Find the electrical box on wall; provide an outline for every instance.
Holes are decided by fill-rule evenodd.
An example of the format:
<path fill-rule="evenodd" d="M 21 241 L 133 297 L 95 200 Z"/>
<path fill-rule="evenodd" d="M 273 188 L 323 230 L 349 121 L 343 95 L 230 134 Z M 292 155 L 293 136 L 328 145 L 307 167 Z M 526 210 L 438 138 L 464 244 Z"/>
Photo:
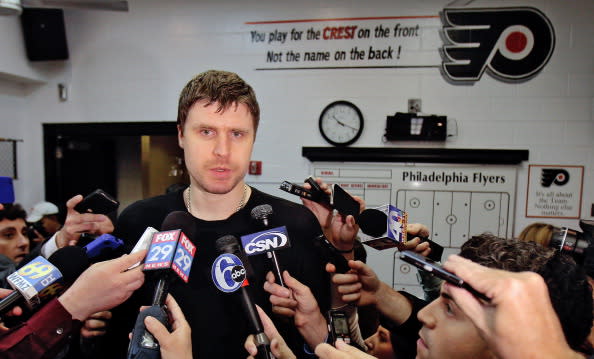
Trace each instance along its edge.
<path fill-rule="evenodd" d="M 434 115 L 421 115 L 414 113 L 402 113 L 398 112 L 393 116 L 387 116 L 386 131 L 384 136 L 387 141 L 445 141 L 447 136 L 447 117 Z"/>

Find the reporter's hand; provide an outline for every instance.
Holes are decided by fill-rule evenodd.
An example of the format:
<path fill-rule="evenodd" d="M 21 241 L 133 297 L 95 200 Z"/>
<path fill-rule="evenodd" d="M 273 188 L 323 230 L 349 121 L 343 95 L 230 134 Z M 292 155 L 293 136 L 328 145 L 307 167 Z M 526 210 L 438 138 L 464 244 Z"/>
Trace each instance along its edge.
<path fill-rule="evenodd" d="M 532 272 L 514 273 L 485 267 L 453 254 L 444 264 L 444 268 L 456 274 L 478 291 L 492 299 L 490 303 L 482 302 L 465 290 L 446 283 L 442 290 L 453 298 L 457 305 L 472 321 L 485 341 L 496 351 L 499 357 L 506 359 L 537 357 L 542 358 L 579 358 L 580 356 L 571 350 L 565 339 L 558 317 L 552 306 L 546 284 L 541 276 Z"/>
<path fill-rule="evenodd" d="M 91 267 L 84 271 L 71 287 L 58 298 L 62 305 L 74 318 L 82 321 L 89 317 L 92 313 L 110 309 L 120 304 L 130 297 L 131 294 L 143 284 L 144 280 L 144 275 L 140 266 L 128 271 L 127 268 L 139 261 L 146 255 L 147 250 L 142 250 L 135 253 L 123 256 L 119 258 L 93 264 Z"/>
<path fill-rule="evenodd" d="M 337 273 L 332 276 L 332 281 L 341 297 L 344 302 L 357 305 L 357 306 L 374 305 L 377 303 L 377 294 L 381 287 L 381 282 L 374 271 L 367 265 L 360 261 L 349 260 L 348 264 L 351 269 L 348 273 L 343 274 Z M 330 273 L 335 273 L 335 266 L 330 263 L 326 265 L 326 270 Z"/>
<path fill-rule="evenodd" d="M 58 248 L 61 248 L 68 245 L 76 245 L 80 237 L 81 233 L 88 233 L 96 235 L 99 235 L 113 232 L 114 228 L 113 224 L 109 218 L 103 214 L 81 213 L 77 212 L 74 208 L 83 199 L 83 195 L 76 195 L 68 200 L 66 204 L 67 210 L 67 215 L 64 225 L 56 234 L 56 244 Z"/>
<path fill-rule="evenodd" d="M 422 242 L 420 237 L 428 237 L 430 233 L 428 227 L 422 224 L 418 223 L 411 223 L 407 225 L 407 238 L 410 238 L 404 245 L 400 250 L 410 250 L 420 254 L 424 256 L 427 256 L 432 252 L 428 241 Z"/>
<path fill-rule="evenodd" d="M 356 224 L 355 219 L 352 215 L 345 216 L 334 211 L 328 206 L 303 198 L 302 199 L 303 204 L 312 211 L 318 220 L 325 236 L 334 246 L 340 250 L 348 250 L 353 248 L 355 239 L 360 227 Z M 329 195 L 331 194 L 330 187 L 319 178 L 315 178 L 315 180 L 323 191 Z M 363 199 L 357 196 L 352 196 L 360 205 L 360 212 L 365 209 L 365 203 Z M 304 183 L 304 188 L 311 189 L 310 183 Z"/>
<path fill-rule="evenodd" d="M 375 357 L 367 354 L 362 351 L 339 340 L 336 343 L 336 348 L 330 345 L 325 343 L 318 345 L 315 349 L 315 353 L 319 358 L 324 359 L 375 359 Z"/>
<path fill-rule="evenodd" d="M 23 311 L 21 310 L 23 309 L 18 306 L 16 306 L 7 313 L 6 316 L 18 316 L 22 315 Z M 4 298 L 14 291 L 10 289 L 8 289 L 0 288 L 0 299 Z M 9 330 L 1 321 L 0 323 L 0 334 Z"/>
<path fill-rule="evenodd" d="M 272 305 L 272 312 L 279 315 L 291 318 L 295 316 L 295 311 L 298 305 L 297 301 L 293 298 L 291 290 L 280 285 L 275 282 L 275 277 L 273 273 L 269 271 L 266 276 L 266 280 L 263 287 L 265 291 L 270 294 L 269 299 Z"/>
<path fill-rule="evenodd" d="M 327 323 L 325 318 L 320 311 L 318 304 L 309 287 L 301 283 L 296 279 L 290 275 L 288 271 L 284 271 L 282 275 L 287 288 L 280 286 L 274 282 L 275 278 L 272 272 L 268 272 L 264 286 L 264 290 L 271 294 L 270 301 L 273 305 L 273 311 L 274 313 L 294 318 L 295 325 L 309 346 L 313 348 L 318 344 L 325 341 L 327 334 Z"/>
<path fill-rule="evenodd" d="M 102 311 L 93 314 L 85 320 L 81 329 L 81 336 L 85 338 L 90 338 L 105 335 L 108 325 L 109 321 L 112 317 L 112 313 L 109 311 Z"/>
<path fill-rule="evenodd" d="M 168 293 L 165 303 L 171 319 L 172 332 L 170 333 L 165 326 L 154 317 L 147 316 L 144 321 L 146 327 L 149 331 L 159 342 L 161 355 L 161 359 L 192 359 L 192 348 L 191 329 L 181 309 L 178 304 L 172 296 Z"/>
<path fill-rule="evenodd" d="M 278 359 L 292 359 L 296 358 L 294 354 L 279 333 L 271 320 L 265 312 L 258 306 L 256 306 L 258 313 L 263 325 L 265 333 L 270 340 L 270 346 L 272 354 Z M 254 359 L 257 354 L 257 348 L 255 344 L 253 335 L 249 335 L 244 344 L 244 347 L 249 354 L 248 359 Z"/>

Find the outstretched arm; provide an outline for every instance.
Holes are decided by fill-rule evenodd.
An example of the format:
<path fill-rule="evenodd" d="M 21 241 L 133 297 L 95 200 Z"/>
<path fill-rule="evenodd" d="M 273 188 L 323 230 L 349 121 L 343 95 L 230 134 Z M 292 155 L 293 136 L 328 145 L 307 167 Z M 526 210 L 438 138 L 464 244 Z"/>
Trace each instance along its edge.
<path fill-rule="evenodd" d="M 412 313 L 413 307 L 409 300 L 402 294 L 394 290 L 384 282 L 380 281 L 375 272 L 367 265 L 360 261 L 354 261 L 350 260 L 349 264 L 351 271 L 345 274 L 335 274 L 332 278 L 333 283 L 337 286 L 337 290 L 342 296 L 343 301 L 354 304 L 358 306 L 375 305 L 379 311 L 397 325 L 404 323 Z"/>
<path fill-rule="evenodd" d="M 328 334 L 326 318 L 321 313 L 317 302 L 309 288 L 290 275 L 287 271 L 283 271 L 283 278 L 288 288 L 282 287 L 274 282 L 274 276 L 270 271 L 267 275 L 267 280 L 264 285 L 264 289 L 270 294 L 270 300 L 273 305 L 273 310 L 275 313 L 294 318 L 295 325 L 303 337 L 310 348 L 315 348 L 316 345 L 325 341 Z"/>
<path fill-rule="evenodd" d="M 465 290 L 448 284 L 444 284 L 444 291 L 454 298 L 456 303 L 473 322 L 482 336 L 499 355 L 503 359 L 516 359 L 533 357 L 546 358 L 579 358 L 583 356 L 571 350 L 565 339 L 559 320 L 552 306 L 546 284 L 540 275 L 530 272 L 514 273 L 485 267 L 453 254 L 445 263 L 443 267 L 453 272 L 477 290 L 492 299 L 489 304 L 482 302 Z"/>

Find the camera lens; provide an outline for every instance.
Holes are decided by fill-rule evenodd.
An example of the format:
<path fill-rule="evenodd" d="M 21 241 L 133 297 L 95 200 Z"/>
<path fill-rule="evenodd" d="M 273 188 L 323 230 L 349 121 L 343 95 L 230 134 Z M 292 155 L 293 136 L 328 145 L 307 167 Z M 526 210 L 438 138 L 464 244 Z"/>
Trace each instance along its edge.
<path fill-rule="evenodd" d="M 576 262 L 583 263 L 585 252 L 589 245 L 589 241 L 583 238 L 583 233 L 566 227 L 556 228 L 551 238 L 550 247 L 555 248 L 564 253 L 572 255 Z"/>

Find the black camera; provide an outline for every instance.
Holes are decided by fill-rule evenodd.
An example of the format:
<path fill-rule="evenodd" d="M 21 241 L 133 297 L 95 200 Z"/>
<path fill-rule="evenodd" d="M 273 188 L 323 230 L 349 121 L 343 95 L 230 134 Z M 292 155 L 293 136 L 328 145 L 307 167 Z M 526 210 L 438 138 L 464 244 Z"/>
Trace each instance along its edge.
<path fill-rule="evenodd" d="M 580 220 L 579 225 L 583 232 L 565 227 L 557 228 L 556 227 L 552 235 L 549 247 L 557 249 L 562 252 L 571 255 L 579 264 L 583 264 L 585 259 L 588 247 L 593 246 L 592 241 L 594 233 L 594 221 L 590 220 Z"/>

